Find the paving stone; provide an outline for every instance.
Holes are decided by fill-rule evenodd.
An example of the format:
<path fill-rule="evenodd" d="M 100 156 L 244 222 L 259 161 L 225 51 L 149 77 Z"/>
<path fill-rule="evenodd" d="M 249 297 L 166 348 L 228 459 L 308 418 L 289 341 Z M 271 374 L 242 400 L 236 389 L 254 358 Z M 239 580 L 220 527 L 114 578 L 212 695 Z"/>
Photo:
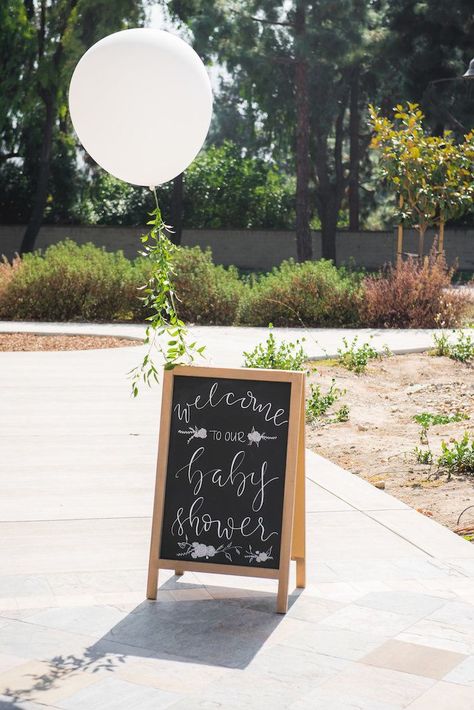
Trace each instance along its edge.
<path fill-rule="evenodd" d="M 67 699 L 60 702 L 58 706 L 64 710 L 83 710 L 87 708 L 98 710 L 146 710 L 161 710 L 161 708 L 167 708 L 179 700 L 180 695 L 114 678 L 108 678 L 75 693 Z"/>
<path fill-rule="evenodd" d="M 409 706 L 409 710 L 445 710 L 449 709 L 458 710 L 472 710 L 474 707 L 474 688 L 469 687 L 452 683 L 441 682 L 436 684 Z"/>
<path fill-rule="evenodd" d="M 460 664 L 466 658 L 461 654 L 453 652 L 391 639 L 361 659 L 360 662 L 369 665 L 396 670 L 440 680 L 450 671 Z"/>
<path fill-rule="evenodd" d="M 445 676 L 444 680 L 453 683 L 466 685 L 474 687 L 474 654 L 467 657 L 458 665 Z"/>
<path fill-rule="evenodd" d="M 419 619 L 429 615 L 441 607 L 446 603 L 445 599 L 439 598 L 425 594 L 416 593 L 408 591 L 385 591 L 380 593 L 374 592 L 367 594 L 356 601 L 357 606 L 358 605 L 375 609 L 389 611 L 394 613 L 410 615 Z"/>
<path fill-rule="evenodd" d="M 308 704 L 307 707 L 322 708 L 326 709 L 327 705 L 322 703 L 331 701 L 337 705 L 341 697 L 350 699 L 353 705 L 347 705 L 348 708 L 363 708 L 380 705 L 380 709 L 385 708 L 405 708 L 434 684 L 433 680 L 414 675 L 391 670 L 366 666 L 360 663 L 352 663 L 339 673 L 322 684 L 318 689 L 311 693 L 308 699 L 314 705 Z"/>

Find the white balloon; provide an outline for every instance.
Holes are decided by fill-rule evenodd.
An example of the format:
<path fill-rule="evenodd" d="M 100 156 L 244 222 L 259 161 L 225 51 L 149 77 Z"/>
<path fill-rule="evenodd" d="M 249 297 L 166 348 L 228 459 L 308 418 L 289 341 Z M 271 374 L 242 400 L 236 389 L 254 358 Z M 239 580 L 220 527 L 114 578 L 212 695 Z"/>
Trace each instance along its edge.
<path fill-rule="evenodd" d="M 156 29 L 138 28 L 118 32 L 105 37 L 90 48 L 82 57 L 74 70 L 69 89 L 69 107 L 73 126 L 84 148 L 101 167 L 116 177 L 133 184 L 153 186 L 169 181 L 182 172 L 194 159 L 202 146 L 208 131 L 212 112 L 212 93 L 209 79 L 201 59 L 187 43 L 170 33 Z"/>

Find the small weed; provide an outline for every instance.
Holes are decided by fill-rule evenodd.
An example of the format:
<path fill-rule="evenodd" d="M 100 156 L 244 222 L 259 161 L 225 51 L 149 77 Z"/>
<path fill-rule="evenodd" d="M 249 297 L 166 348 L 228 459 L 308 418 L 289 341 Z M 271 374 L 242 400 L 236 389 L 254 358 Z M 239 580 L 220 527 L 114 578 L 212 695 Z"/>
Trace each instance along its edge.
<path fill-rule="evenodd" d="M 463 363 L 471 361 L 474 357 L 474 340 L 471 335 L 461 331 L 458 335 L 457 341 L 451 346 L 450 358 Z"/>
<path fill-rule="evenodd" d="M 305 364 L 308 358 L 301 344 L 304 339 L 293 342 L 283 342 L 277 345 L 274 335 L 270 332 L 265 343 L 260 343 L 250 352 L 244 352 L 244 367 L 262 369 L 274 369 L 303 371 L 306 369 Z"/>
<path fill-rule="evenodd" d="M 448 473 L 448 481 L 452 474 L 474 474 L 474 438 L 470 437 L 466 431 L 460 440 L 452 440 L 451 446 L 443 441 L 441 444 L 442 453 L 437 462 L 439 469 L 445 469 Z"/>
<path fill-rule="evenodd" d="M 355 336 L 350 344 L 346 338 L 343 338 L 344 347 L 337 350 L 340 360 L 340 362 L 345 368 L 358 374 L 365 372 L 369 361 L 377 358 L 380 356 L 375 349 L 368 343 L 364 343 L 357 348 L 358 336 Z"/>
<path fill-rule="evenodd" d="M 466 363 L 474 359 L 474 338 L 469 334 L 463 331 L 452 331 L 458 337 L 454 342 L 450 342 L 448 335 L 444 332 L 439 335 L 433 335 L 435 347 L 432 354 L 436 356 L 446 356 L 459 362 Z"/>
<path fill-rule="evenodd" d="M 336 412 L 333 421 L 337 423 L 340 423 L 345 422 L 349 420 L 349 407 L 346 405 L 342 405 Z"/>
<path fill-rule="evenodd" d="M 312 422 L 324 416 L 332 405 L 345 394 L 345 390 L 341 390 L 336 385 L 335 380 L 333 377 L 329 390 L 325 393 L 322 392 L 320 385 L 310 384 L 310 393 L 306 403 L 306 419 L 308 422 Z"/>
<path fill-rule="evenodd" d="M 424 465 L 432 465 L 433 461 L 433 454 L 429 448 L 425 449 L 419 448 L 421 447 L 415 446 L 414 452 L 416 459 L 417 463 Z"/>
<path fill-rule="evenodd" d="M 425 412 L 413 416 L 413 420 L 420 425 L 423 429 L 427 429 L 431 426 L 442 425 L 469 419 L 469 415 L 459 411 L 450 415 L 436 414 Z"/>

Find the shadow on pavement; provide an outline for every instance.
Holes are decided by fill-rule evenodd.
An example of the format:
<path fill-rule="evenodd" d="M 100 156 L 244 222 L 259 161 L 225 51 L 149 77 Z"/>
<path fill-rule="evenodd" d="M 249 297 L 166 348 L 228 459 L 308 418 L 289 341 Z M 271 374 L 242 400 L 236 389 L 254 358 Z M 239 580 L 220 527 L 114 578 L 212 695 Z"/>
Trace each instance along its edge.
<path fill-rule="evenodd" d="M 11 703 L 0 701 L 0 710 L 19 710 L 20 706 L 14 704 L 28 701 L 41 702 L 42 693 L 60 687 L 62 683 L 78 673 L 114 672 L 130 659 L 161 659 L 181 663 L 194 663 L 225 668 L 244 669 L 279 625 L 284 617 L 275 612 L 276 594 L 258 592 L 247 596 L 232 596 L 232 589 L 226 589 L 227 596 L 223 599 L 202 599 L 181 601 L 144 601 L 96 642 L 84 650 L 81 655 L 59 655 L 45 662 L 45 671 L 39 675 L 30 674 L 28 687 L 4 689 L 4 697 L 11 699 Z M 296 593 L 289 597 L 290 606 L 298 598 Z M 195 586 L 181 583 L 179 589 L 194 588 Z"/>

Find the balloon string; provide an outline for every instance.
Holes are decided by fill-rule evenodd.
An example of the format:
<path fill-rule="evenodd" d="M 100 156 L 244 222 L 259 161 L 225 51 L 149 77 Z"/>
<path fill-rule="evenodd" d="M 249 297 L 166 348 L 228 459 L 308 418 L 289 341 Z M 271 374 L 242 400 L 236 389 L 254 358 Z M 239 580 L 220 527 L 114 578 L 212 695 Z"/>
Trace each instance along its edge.
<path fill-rule="evenodd" d="M 150 190 L 153 192 L 157 209 L 159 209 L 159 205 L 157 196 L 156 187 L 154 186 L 150 186 Z"/>

